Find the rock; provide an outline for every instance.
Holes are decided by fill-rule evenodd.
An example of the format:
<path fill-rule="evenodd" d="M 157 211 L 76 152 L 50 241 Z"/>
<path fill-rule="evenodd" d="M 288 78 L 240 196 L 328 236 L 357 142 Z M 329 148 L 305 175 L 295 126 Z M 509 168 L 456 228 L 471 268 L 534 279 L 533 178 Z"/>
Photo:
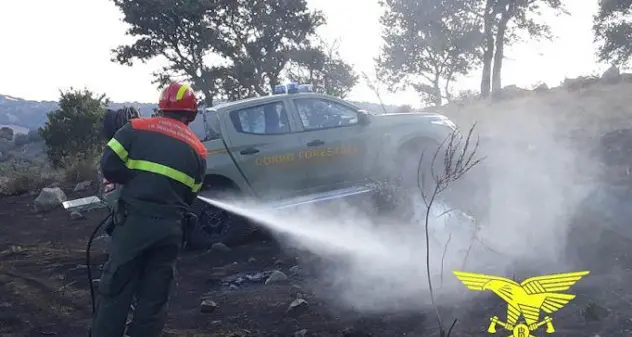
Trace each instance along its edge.
<path fill-rule="evenodd" d="M 305 337 L 307 334 L 308 330 L 307 329 L 304 329 L 300 330 L 294 333 L 294 337 Z"/>
<path fill-rule="evenodd" d="M 301 270 L 300 267 L 295 265 L 296 266 L 292 266 L 289 270 L 290 273 L 294 275 L 300 274 Z"/>
<path fill-rule="evenodd" d="M 78 220 L 86 218 L 79 212 L 73 211 L 72 213 L 71 211 L 70 218 L 72 220 Z"/>
<path fill-rule="evenodd" d="M 306 311 L 308 309 L 309 305 L 307 301 L 301 298 L 299 298 L 293 301 L 292 301 L 287 310 L 288 315 L 296 316 L 300 315 Z"/>
<path fill-rule="evenodd" d="M 211 313 L 215 311 L 217 309 L 218 305 L 217 303 L 209 299 L 204 299 L 201 304 L 200 307 L 201 312 L 204 313 Z"/>
<path fill-rule="evenodd" d="M 224 252 L 229 252 L 231 249 L 224 244 L 222 243 L 216 243 L 211 246 L 211 251 Z"/>
<path fill-rule="evenodd" d="M 83 181 L 79 183 L 78 183 L 73 190 L 75 192 L 79 192 L 84 191 L 89 188 L 92 184 L 92 181 Z"/>
<path fill-rule="evenodd" d="M 229 288 L 232 290 L 238 290 L 239 288 L 238 286 L 234 284 L 230 284 Z"/>
<path fill-rule="evenodd" d="M 280 271 L 274 271 L 268 278 L 265 282 L 266 285 L 276 283 L 280 283 L 284 282 L 288 280 L 288 276 L 284 273 Z"/>
<path fill-rule="evenodd" d="M 296 285 L 292 285 L 292 286 L 290 289 L 290 296 L 293 298 L 298 299 L 296 298 L 301 298 L 305 299 L 306 298 L 306 294 L 305 296 L 304 291 L 300 286 Z"/>
<path fill-rule="evenodd" d="M 248 260 L 248 263 L 256 263 L 256 259 L 254 257 L 250 257 Z"/>
<path fill-rule="evenodd" d="M 284 264 L 283 260 L 279 259 L 277 259 L 274 261 L 274 265 L 277 266 L 282 266 Z"/>
<path fill-rule="evenodd" d="M 48 187 L 53 188 L 61 187 L 61 184 L 58 182 L 54 182 Z"/>
<path fill-rule="evenodd" d="M 34 202 L 35 210 L 38 212 L 44 212 L 52 210 L 61 206 L 63 202 L 67 200 L 67 197 L 63 191 L 58 187 L 52 188 L 43 188 L 39 195 Z"/>
<path fill-rule="evenodd" d="M 610 84 L 614 84 L 619 82 L 621 78 L 621 76 L 619 68 L 613 65 L 605 71 L 601 77 L 602 80 L 606 83 Z"/>

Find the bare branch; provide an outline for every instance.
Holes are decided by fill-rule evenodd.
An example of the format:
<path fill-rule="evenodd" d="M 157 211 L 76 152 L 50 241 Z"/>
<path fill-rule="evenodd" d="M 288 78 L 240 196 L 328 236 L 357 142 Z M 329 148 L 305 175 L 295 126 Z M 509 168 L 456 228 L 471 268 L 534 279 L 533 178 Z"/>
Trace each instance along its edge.
<path fill-rule="evenodd" d="M 430 189 L 426 185 L 424 165 L 425 151 L 421 153 L 418 164 L 417 177 L 417 184 L 426 208 L 424 228 L 426 243 L 426 270 L 431 301 L 440 327 L 440 336 L 445 337 L 449 336 L 456 322 L 456 319 L 446 331 L 435 297 L 430 268 L 430 237 L 429 232 L 430 214 L 435 201 L 441 193 L 447 189 L 454 182 L 460 179 L 472 168 L 480 163 L 485 158 L 476 158 L 479 142 L 477 141 L 473 148 L 471 146 L 471 140 L 476 123 L 470 129 L 465 138 L 457 129 L 450 133 L 442 142 L 435 151 L 430 162 L 430 174 L 434 185 Z M 441 286 L 443 283 L 443 275 L 445 258 L 449 243 L 452 237 L 452 232 L 444 246 L 441 262 Z M 443 155 L 443 167 L 440 172 L 436 172 L 435 168 L 439 154 Z M 449 210 L 442 213 L 442 215 L 448 213 L 453 210 Z M 428 195 L 428 191 L 433 191 L 429 194 Z"/>

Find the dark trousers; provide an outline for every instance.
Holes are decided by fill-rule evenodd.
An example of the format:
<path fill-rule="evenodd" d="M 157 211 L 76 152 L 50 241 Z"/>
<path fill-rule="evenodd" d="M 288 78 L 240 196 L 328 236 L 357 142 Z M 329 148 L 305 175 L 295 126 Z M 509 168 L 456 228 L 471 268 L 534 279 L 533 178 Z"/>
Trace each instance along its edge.
<path fill-rule="evenodd" d="M 104 267 L 98 291 L 99 297 L 92 329 L 92 337 L 122 337 L 125 332 L 126 320 L 133 297 L 136 296 L 138 302 L 126 336 L 133 337 L 159 337 L 164 326 L 170 293 L 174 279 L 175 267 L 182 241 L 182 232 L 181 219 L 158 219 L 129 214 L 121 225 L 116 226 L 112 234 L 109 257 Z"/>

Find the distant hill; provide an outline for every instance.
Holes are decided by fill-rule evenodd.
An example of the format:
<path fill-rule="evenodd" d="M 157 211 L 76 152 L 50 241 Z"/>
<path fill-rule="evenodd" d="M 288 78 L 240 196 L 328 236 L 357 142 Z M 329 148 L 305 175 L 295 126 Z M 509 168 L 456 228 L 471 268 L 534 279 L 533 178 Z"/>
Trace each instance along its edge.
<path fill-rule="evenodd" d="M 24 133 L 26 129 L 36 129 L 42 126 L 46 122 L 47 118 L 46 114 L 58 108 L 57 102 L 53 101 L 34 101 L 0 94 L 0 126 L 8 126 L 13 128 L 17 132 Z M 125 105 L 129 106 L 133 106 L 140 110 L 143 116 L 149 116 L 157 106 L 156 104 L 133 102 L 126 102 L 122 103 L 114 103 L 110 104 L 110 108 L 117 109 Z M 378 113 L 382 113 L 382 107 L 378 104 L 366 102 L 351 102 L 364 109 Z M 400 106 L 389 105 L 385 107 L 388 112 L 395 112 Z"/>

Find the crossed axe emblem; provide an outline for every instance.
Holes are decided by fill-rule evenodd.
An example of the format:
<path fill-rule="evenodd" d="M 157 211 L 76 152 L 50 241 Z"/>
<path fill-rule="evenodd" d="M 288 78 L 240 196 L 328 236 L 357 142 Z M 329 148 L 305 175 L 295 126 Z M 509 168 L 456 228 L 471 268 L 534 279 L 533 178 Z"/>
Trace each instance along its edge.
<path fill-rule="evenodd" d="M 491 334 L 495 334 L 497 331 L 497 325 L 498 325 L 507 330 L 512 332 L 512 334 L 506 337 L 537 337 L 530 333 L 535 331 L 544 325 L 548 326 L 546 327 L 546 333 L 550 334 L 556 332 L 552 322 L 552 318 L 548 316 L 543 319 L 542 321 L 528 325 L 523 323 L 513 326 L 505 322 L 500 321 L 498 317 L 494 316 L 495 317 L 490 318 L 491 323 L 490 324 L 487 331 Z"/>

